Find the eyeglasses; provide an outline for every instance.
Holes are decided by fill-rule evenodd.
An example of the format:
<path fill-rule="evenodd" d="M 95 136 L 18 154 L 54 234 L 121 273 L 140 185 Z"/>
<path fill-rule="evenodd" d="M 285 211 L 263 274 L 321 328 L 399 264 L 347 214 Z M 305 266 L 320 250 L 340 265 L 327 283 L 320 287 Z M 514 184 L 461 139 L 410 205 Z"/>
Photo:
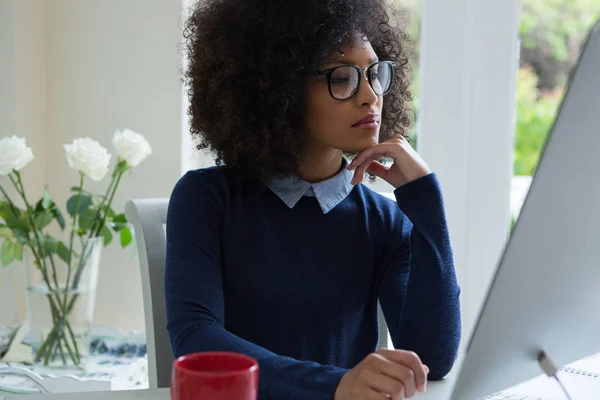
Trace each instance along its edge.
<path fill-rule="evenodd" d="M 395 62 L 391 61 L 379 61 L 365 68 L 361 68 L 355 65 L 345 65 L 325 70 L 310 72 L 309 75 L 326 75 L 328 80 L 328 85 L 330 96 L 337 100 L 347 100 L 353 97 L 359 90 L 362 78 L 362 71 L 366 71 L 367 80 L 376 95 L 383 96 L 387 94 L 391 88 L 394 74 Z"/>

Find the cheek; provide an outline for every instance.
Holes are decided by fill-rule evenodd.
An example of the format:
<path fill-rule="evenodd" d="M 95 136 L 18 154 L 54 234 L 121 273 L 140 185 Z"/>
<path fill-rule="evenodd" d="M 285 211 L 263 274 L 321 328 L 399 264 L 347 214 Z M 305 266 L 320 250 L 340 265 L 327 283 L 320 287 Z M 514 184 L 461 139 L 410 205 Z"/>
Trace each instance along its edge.
<path fill-rule="evenodd" d="M 322 141 L 328 141 L 340 135 L 340 131 L 345 123 L 343 108 L 332 99 L 328 93 L 318 93 L 310 97 L 306 108 L 305 123 L 311 132 L 311 136 Z"/>
<path fill-rule="evenodd" d="M 334 146 L 347 139 L 347 136 L 350 125 L 348 114 L 339 104 L 327 104 L 315 112 L 314 127 L 313 135 L 322 142 Z"/>

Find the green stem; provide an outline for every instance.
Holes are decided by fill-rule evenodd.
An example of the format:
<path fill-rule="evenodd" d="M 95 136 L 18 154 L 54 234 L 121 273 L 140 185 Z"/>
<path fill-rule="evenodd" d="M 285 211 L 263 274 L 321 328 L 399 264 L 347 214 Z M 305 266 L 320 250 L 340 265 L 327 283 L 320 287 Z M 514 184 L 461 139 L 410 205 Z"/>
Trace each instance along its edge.
<path fill-rule="evenodd" d="M 54 260 L 51 253 L 48 254 L 50 262 L 50 263 L 52 267 L 52 275 L 53 281 L 55 285 L 56 294 L 58 297 L 58 291 L 60 290 L 57 277 L 56 270 L 56 266 L 54 262 Z M 61 308 L 62 308 L 62 304 L 67 303 L 64 300 L 61 304 Z M 47 288 L 52 292 L 51 287 Z"/>
<path fill-rule="evenodd" d="M 7 200 L 12 209 L 15 216 L 18 216 L 16 207 L 11 199 L 1 184 L 0 186 L 0 190 L 4 196 Z"/>
<path fill-rule="evenodd" d="M 57 345 L 56 340 L 60 341 L 61 332 L 59 329 L 63 326 L 59 327 L 60 322 L 54 322 L 53 327 L 37 353 L 35 361 L 39 362 L 44 355 L 44 364 L 47 365 L 53 353 L 53 348 Z M 78 362 L 78 357 L 75 356 L 66 339 L 64 332 L 62 332 L 62 335 L 65 339 L 65 346 L 71 358 L 76 365 Z M 60 315 L 53 301 L 51 296 L 48 296 L 50 304 L 52 314 L 57 316 L 57 321 Z M 62 322 L 64 319 L 64 315 L 60 317 Z"/>
<path fill-rule="evenodd" d="M 64 299 L 61 303 L 59 289 L 57 286 L 55 294 L 59 307 L 55 306 L 51 296 L 49 299 L 52 313 L 55 317 L 52 329 L 38 353 L 39 358 L 44 352 L 45 348 L 49 346 L 49 350 L 46 351 L 46 357 L 44 361 L 47 366 L 48 359 L 54 356 L 55 352 L 60 349 L 62 355 L 61 335 L 64 339 L 66 348 L 75 364 L 79 364 L 80 360 L 80 354 L 79 349 L 71 328 L 70 324 L 67 319 L 73 307 L 73 303 L 68 307 L 66 307 L 68 290 L 65 293 Z M 64 329 L 65 325 L 69 332 L 73 341 L 74 353 L 69 344 Z M 47 274 L 43 273 L 43 277 L 49 289 L 51 288 Z M 50 262 L 54 265 L 53 257 L 50 253 Z"/>
<path fill-rule="evenodd" d="M 52 356 L 54 347 L 60 344 L 61 336 L 64 339 L 65 345 L 72 361 L 76 364 L 78 364 L 80 359 L 78 351 L 74 354 L 64 332 L 63 321 L 65 321 L 65 314 L 61 316 L 52 301 L 50 301 L 51 308 L 56 315 L 58 322 L 54 323 L 52 328 L 36 355 L 36 363 L 45 355 L 44 365 L 47 365 L 50 358 Z M 66 326 L 70 328 L 70 324 L 66 321 Z M 78 346 L 74 340 L 74 346 Z"/>
<path fill-rule="evenodd" d="M 51 330 L 51 331 L 46 339 L 38 350 L 36 354 L 35 362 L 39 362 L 46 349 L 50 342 L 48 339 L 49 337 L 54 335 L 55 334 L 53 330 Z M 47 295 L 48 300 L 50 305 L 52 316 L 53 314 L 53 324 L 56 324 L 56 320 L 54 318 L 56 314 L 56 309 L 54 305 L 52 296 L 51 295 Z M 58 319 L 58 317 L 55 318 Z"/>
<path fill-rule="evenodd" d="M 67 320 L 68 316 L 73 308 L 77 299 L 80 294 L 74 293 L 68 305 L 64 309 L 62 316 L 59 322 L 55 326 L 57 330 L 62 329 L 64 325 L 65 325 L 76 347 L 75 348 L 78 359 L 80 358 L 80 355 L 77 344 L 75 340 L 75 336 L 72 330 L 70 325 Z M 74 277 L 73 282 L 73 289 L 77 289 L 79 281 L 80 274 L 85 266 L 85 265 L 93 250 L 93 246 L 89 245 L 89 247 L 84 245 L 82 248 L 82 253 L 79 259 L 79 264 Z M 89 241 L 86 243 L 90 243 Z"/>
<path fill-rule="evenodd" d="M 25 203 L 27 210 L 29 222 L 33 231 L 34 241 L 40 249 L 40 255 L 36 251 L 35 246 L 29 245 L 35 259 L 39 264 L 43 278 L 50 292 L 48 296 L 49 303 L 55 324 L 53 329 L 48 336 L 36 354 L 36 361 L 40 360 L 43 354 L 46 354 L 44 362 L 47 366 L 50 357 L 53 357 L 57 350 L 61 352 L 61 357 L 64 365 L 66 361 L 60 340 L 59 332 L 56 331 L 56 323 L 59 319 L 59 315 L 58 308 L 62 309 L 63 313 L 65 312 L 66 299 L 62 304 L 59 294 L 55 292 L 56 300 L 59 306 L 56 306 L 52 293 L 50 281 L 47 273 L 48 269 L 43 256 L 43 249 L 35 227 L 35 223 L 32 218 L 32 209 L 27 200 L 23 184 L 18 171 L 14 171 L 17 176 L 17 182 L 13 177 L 9 175 L 10 180 Z M 77 356 L 74 355 L 63 332 L 63 336 L 65 339 L 65 345 L 74 363 L 79 363 L 80 358 L 77 347 Z M 19 215 L 13 202 L 1 185 L 0 189 L 12 208 L 15 216 Z M 58 283 L 56 275 L 56 269 L 52 257 L 49 258 L 52 264 L 53 279 L 57 290 L 58 288 Z M 72 336 L 72 331 L 67 320 L 67 326 Z M 51 349 L 46 353 L 44 353 L 48 345 Z M 56 345 L 56 349 L 52 351 L 52 345 Z M 74 346 L 78 345 L 74 339 Z M 62 321 L 66 315 L 63 315 Z"/>
<path fill-rule="evenodd" d="M 57 351 L 59 351 L 64 366 L 66 364 L 66 360 L 64 356 L 64 352 L 63 352 L 61 344 L 59 340 L 57 345 L 51 357 L 53 360 L 55 356 Z M 52 316 L 54 322 L 54 326 L 58 320 L 58 315 L 57 311 L 53 308 L 51 308 Z M 50 353 L 49 351 L 48 354 Z"/>
<path fill-rule="evenodd" d="M 47 295 L 54 321 L 53 328 L 44 342 L 36 354 L 36 362 L 40 360 L 43 355 L 46 354 L 45 364 L 47 365 L 48 355 L 52 352 L 52 347 L 55 343 L 56 339 L 60 340 L 58 329 L 58 323 L 64 321 L 67 315 L 65 309 L 65 304 L 61 303 L 59 294 L 55 292 L 53 297 L 51 293 Z M 42 276 L 49 290 L 51 287 L 49 278 L 46 270 L 42 269 Z M 65 345 L 74 363 L 78 363 L 79 356 L 75 357 L 67 342 Z M 30 247 L 35 258 L 40 262 L 38 256 L 33 247 Z M 59 306 L 57 307 L 54 303 L 54 295 Z M 62 317 L 58 311 L 59 308 L 64 312 Z M 45 354 L 45 349 L 50 345 L 50 350 Z M 65 365 L 67 360 L 62 360 Z M 52 257 L 50 262 L 53 262 Z M 67 325 L 68 327 L 68 320 Z"/>
<path fill-rule="evenodd" d="M 80 179 L 79 192 L 76 203 L 75 212 L 73 216 L 72 225 L 70 236 L 69 249 L 69 255 L 67 276 L 66 281 L 65 292 L 63 302 L 66 306 L 67 300 L 67 295 L 69 291 L 70 280 L 72 271 L 71 268 L 73 256 L 73 244 L 76 222 L 76 218 L 78 213 L 83 185 L 84 181 L 84 174 L 80 172 Z"/>
<path fill-rule="evenodd" d="M 60 351 L 63 364 L 66 364 L 66 360 L 64 357 L 64 353 L 62 349 L 62 342 L 64 341 L 65 348 L 66 348 L 73 363 L 77 365 L 80 361 L 80 357 L 78 353 L 74 353 L 70 346 L 63 327 L 61 330 L 54 328 L 54 333 L 53 338 L 49 344 L 49 349 L 44 353 L 39 354 L 41 357 L 41 354 L 45 354 L 44 363 L 46 367 L 52 358 L 53 360 L 58 350 Z M 76 341 L 72 344 L 76 345 Z"/>
<path fill-rule="evenodd" d="M 77 289 L 81 273 L 86 263 L 88 258 L 93 250 L 93 246 L 89 245 L 87 246 L 83 246 L 82 254 L 79 260 L 79 264 L 74 277 L 72 287 L 73 285 L 73 289 Z M 79 295 L 78 293 L 74 293 L 69 303 L 66 307 L 66 310 L 59 324 L 64 324 L 66 316 L 70 313 Z M 87 243 L 91 243 L 89 240 Z"/>
<path fill-rule="evenodd" d="M 81 193 L 84 181 L 84 174 L 80 172 L 80 179 L 79 192 L 76 203 L 75 211 L 73 216 L 71 234 L 70 232 L 69 253 L 70 257 L 69 258 L 68 267 L 70 272 L 72 259 L 71 254 L 72 256 L 73 244 L 74 236 L 77 216 L 78 214 L 81 197 Z"/>
<path fill-rule="evenodd" d="M 44 250 L 39 238 L 37 234 L 37 230 L 32 215 L 33 213 L 32 208 L 27 200 L 22 181 L 20 175 L 19 171 L 14 170 L 14 173 L 17 177 L 17 183 L 14 179 L 10 174 L 8 176 L 22 198 L 25 204 L 27 211 L 28 218 L 34 239 L 38 246 L 39 252 L 42 257 L 40 257 L 41 265 L 43 265 L 43 268 L 47 270 L 47 266 L 45 262 L 44 254 Z"/>
<path fill-rule="evenodd" d="M 25 204 L 29 221 L 36 242 L 39 248 L 41 257 L 39 259 L 43 265 L 43 269 L 47 272 L 47 266 L 45 262 L 44 251 L 41 241 L 37 234 L 37 229 L 33 220 L 33 209 L 27 199 L 23 183 L 21 177 L 20 172 L 14 169 L 14 173 L 17 178 L 17 182 L 15 182 L 13 177 L 9 175 L 11 181 L 21 196 Z M 57 301 L 61 309 L 64 311 L 65 309 L 60 299 L 60 295 L 57 293 L 56 295 Z M 56 278 L 56 269 L 53 262 L 52 264 L 52 273 L 54 277 L 57 287 L 58 285 Z M 49 291 L 51 286 L 49 281 L 46 276 L 46 283 L 48 286 Z M 54 306 L 53 304 L 50 305 Z"/>
<path fill-rule="evenodd" d="M 112 204 L 119 183 L 122 176 L 124 172 L 122 171 L 120 172 L 119 172 L 112 192 L 108 203 L 106 206 L 106 210 L 104 214 L 103 218 L 96 234 L 96 236 L 99 236 L 101 231 L 103 228 L 108 214 L 108 210 L 109 210 Z"/>
<path fill-rule="evenodd" d="M 117 179 L 117 174 L 113 174 L 111 181 L 107 190 L 100 203 L 94 220 L 95 222 L 99 220 L 101 216 L 101 213 L 107 200 L 110 196 L 112 192 Z M 90 231 L 90 236 L 89 234 L 88 240 L 95 236 L 96 231 L 100 232 L 102 228 L 103 224 L 102 224 L 97 227 L 95 223 Z M 108 208 L 107 208 L 102 219 L 103 220 L 108 212 Z M 117 166 L 118 169 L 118 163 Z"/>
<path fill-rule="evenodd" d="M 34 237 L 40 250 L 41 257 L 37 258 L 43 265 L 43 269 L 47 272 L 47 266 L 45 262 L 45 258 L 43 257 L 44 251 L 40 239 L 37 234 L 37 230 L 32 217 L 33 213 L 33 210 L 27 199 L 22 180 L 19 171 L 13 170 L 17 178 L 17 182 L 15 182 L 13 177 L 9 175 L 11 181 L 21 196 L 26 206 L 29 222 L 30 222 Z M 63 316 L 61 320 L 65 321 L 70 331 L 70 324 L 66 320 L 67 314 L 64 314 L 65 309 L 66 311 L 65 305 L 61 303 L 60 296 L 56 294 L 58 304 L 63 311 Z M 79 357 L 75 358 L 66 340 L 65 344 L 74 362 L 78 364 Z M 49 290 L 51 286 L 46 274 L 45 280 Z M 53 265 L 53 274 L 55 277 L 56 271 L 54 265 Z M 45 343 L 53 336 L 49 335 Z M 51 307 L 56 307 L 52 301 L 51 302 Z M 61 340 L 59 336 L 57 340 Z M 73 343 L 76 347 L 76 342 Z M 54 329 L 56 329 L 55 325 Z"/>

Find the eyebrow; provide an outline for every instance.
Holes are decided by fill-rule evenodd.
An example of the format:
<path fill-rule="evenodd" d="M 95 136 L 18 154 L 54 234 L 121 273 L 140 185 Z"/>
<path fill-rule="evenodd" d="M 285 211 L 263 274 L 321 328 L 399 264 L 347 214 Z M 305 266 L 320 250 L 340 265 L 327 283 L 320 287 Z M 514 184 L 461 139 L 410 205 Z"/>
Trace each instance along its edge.
<path fill-rule="evenodd" d="M 331 61 L 327 61 L 326 65 L 327 64 L 333 64 L 352 65 L 357 65 L 357 63 L 356 63 L 351 60 L 343 60 L 345 61 L 339 60 L 333 60 Z M 369 65 L 379 61 L 377 57 L 373 58 L 368 59 L 368 63 Z"/>

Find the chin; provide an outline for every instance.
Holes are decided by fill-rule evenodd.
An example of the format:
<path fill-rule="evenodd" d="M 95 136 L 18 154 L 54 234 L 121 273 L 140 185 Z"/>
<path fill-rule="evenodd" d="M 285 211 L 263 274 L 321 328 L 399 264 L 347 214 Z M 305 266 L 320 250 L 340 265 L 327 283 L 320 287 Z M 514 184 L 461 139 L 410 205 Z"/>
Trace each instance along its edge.
<path fill-rule="evenodd" d="M 345 146 L 340 147 L 344 152 L 355 153 L 359 153 L 364 150 L 368 148 L 372 147 L 378 144 L 378 136 L 370 136 L 349 143 L 345 143 Z"/>

